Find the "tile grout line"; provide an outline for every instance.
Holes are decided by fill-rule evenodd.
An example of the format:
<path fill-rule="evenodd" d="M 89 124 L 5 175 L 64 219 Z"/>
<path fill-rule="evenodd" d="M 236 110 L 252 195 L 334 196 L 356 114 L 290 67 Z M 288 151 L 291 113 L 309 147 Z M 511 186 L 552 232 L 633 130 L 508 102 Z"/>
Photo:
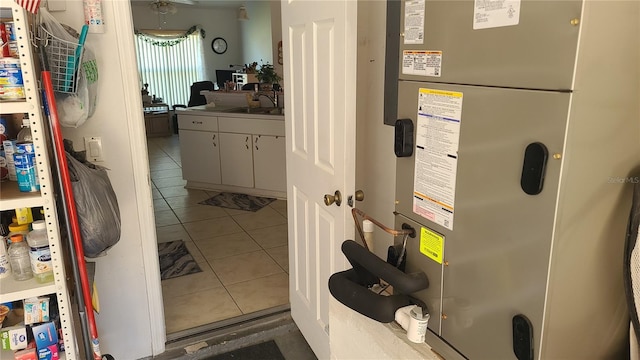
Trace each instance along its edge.
<path fill-rule="evenodd" d="M 255 243 L 258 245 L 259 250 L 250 252 L 262 252 L 272 261 L 276 264 L 278 271 L 276 274 L 262 275 L 257 278 L 243 281 L 236 283 L 227 285 L 222 282 L 220 277 L 214 269 L 212 264 L 203 253 L 202 248 L 189 232 L 183 221 L 176 212 L 176 208 L 167 201 L 169 197 L 164 194 L 157 185 L 155 180 L 151 179 L 155 188 L 160 195 L 160 197 L 166 204 L 178 223 L 164 226 L 170 226 L 179 225 L 182 232 L 188 236 L 192 244 L 211 271 L 213 275 L 217 278 L 225 292 L 232 301 L 240 313 L 244 315 L 249 314 L 244 312 L 227 287 L 235 285 L 257 280 L 263 279 L 270 276 L 284 274 L 288 279 L 289 273 L 267 250 L 262 244 L 257 241 L 241 224 L 234 216 L 245 214 L 232 213 L 223 208 L 224 211 L 238 227 L 241 231 L 237 232 L 244 234 Z M 160 145 L 155 140 L 153 144 L 169 158 L 181 169 L 181 165 L 167 152 L 166 142 L 162 142 L 164 145 Z M 280 216 L 286 221 L 287 217 L 269 203 L 268 207 Z M 272 228 L 283 224 L 272 224 L 272 225 L 252 230 L 259 230 Z M 223 216 L 219 216 L 213 218 L 201 220 L 209 220 L 223 218 Z M 208 195 L 213 196 L 207 191 L 203 191 Z M 281 246 L 288 246 L 288 243 Z M 171 169 L 161 169 L 164 170 L 173 170 Z M 223 236 L 230 234 L 220 235 Z"/>

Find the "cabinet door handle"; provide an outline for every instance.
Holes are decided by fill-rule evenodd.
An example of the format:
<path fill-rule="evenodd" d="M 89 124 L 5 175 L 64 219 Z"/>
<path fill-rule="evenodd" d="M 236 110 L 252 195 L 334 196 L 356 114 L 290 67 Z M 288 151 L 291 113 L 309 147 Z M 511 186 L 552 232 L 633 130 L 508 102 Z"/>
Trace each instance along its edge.
<path fill-rule="evenodd" d="M 195 124 L 203 124 L 203 122 L 201 121 L 197 121 L 193 120 L 192 123 Z"/>
<path fill-rule="evenodd" d="M 249 148 L 248 144 L 244 145 L 246 146 L 246 149 L 250 149 Z"/>
<path fill-rule="evenodd" d="M 216 136 L 215 133 L 212 137 L 212 142 L 214 147 L 218 146 L 217 145 L 215 141 Z"/>

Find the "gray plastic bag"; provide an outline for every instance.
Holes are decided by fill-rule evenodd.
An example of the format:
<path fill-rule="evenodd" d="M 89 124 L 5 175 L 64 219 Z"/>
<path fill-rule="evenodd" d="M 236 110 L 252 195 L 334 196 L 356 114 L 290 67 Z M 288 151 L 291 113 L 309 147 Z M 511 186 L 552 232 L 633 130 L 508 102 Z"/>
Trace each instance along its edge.
<path fill-rule="evenodd" d="M 121 219 L 116 195 L 112 187 L 105 168 L 89 163 L 82 163 L 66 152 L 67 161 L 74 195 L 82 238 L 84 252 L 86 257 L 93 258 L 106 255 L 106 251 L 119 241 L 121 233 Z"/>

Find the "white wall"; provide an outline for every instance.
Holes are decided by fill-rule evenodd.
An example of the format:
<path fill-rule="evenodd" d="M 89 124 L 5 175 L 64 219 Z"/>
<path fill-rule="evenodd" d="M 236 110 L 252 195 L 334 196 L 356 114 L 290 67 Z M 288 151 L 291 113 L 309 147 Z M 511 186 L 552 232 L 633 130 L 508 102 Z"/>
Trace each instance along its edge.
<path fill-rule="evenodd" d="M 419 344 L 411 343 L 406 336 L 406 331 L 394 322 L 387 324 L 380 323 L 356 312 L 331 297 L 329 308 L 331 316 L 330 322 L 331 360 L 368 360 L 372 359 L 415 360 L 438 360 L 443 359 L 434 354 L 426 343 Z"/>
<path fill-rule="evenodd" d="M 272 57 L 275 71 L 282 77 L 284 73 L 283 67 L 284 66 L 278 63 L 278 43 L 283 40 L 282 35 L 281 5 L 279 1 L 271 1 L 271 30 L 273 46 Z M 281 81 L 281 86 L 283 83 Z"/>
<path fill-rule="evenodd" d="M 243 64 L 243 42 L 240 27 L 240 23 L 237 19 L 236 7 L 210 7 L 178 5 L 178 10 L 176 14 L 165 16 L 166 24 L 162 24 L 162 29 L 171 30 L 186 30 L 195 25 L 200 25 L 205 31 L 205 37 L 203 44 L 206 78 L 201 80 L 215 80 L 215 70 L 230 70 L 229 64 Z M 135 29 L 158 29 L 159 24 L 158 15 L 152 13 L 147 6 L 148 2 L 136 1 L 132 6 L 133 21 Z M 226 41 L 229 49 L 223 54 L 216 54 L 211 48 L 211 41 L 217 37 L 223 37 Z"/>
<path fill-rule="evenodd" d="M 100 297 L 101 311 L 96 317 L 102 353 L 109 353 L 118 359 L 136 359 L 152 355 L 154 345 L 164 350 L 164 337 L 159 341 L 153 338 L 153 329 L 159 329 L 163 333 L 162 305 L 157 253 L 145 254 L 146 250 L 155 248 L 155 233 L 144 128 L 141 105 L 140 93 L 135 80 L 127 80 L 128 71 L 135 70 L 136 66 L 134 53 L 131 21 L 123 15 L 129 13 L 129 3 L 121 0 L 102 0 L 102 8 L 107 29 L 103 34 L 89 34 L 85 43 L 95 52 L 99 70 L 98 104 L 95 114 L 78 129 L 64 128 L 64 137 L 73 140 L 76 150 L 84 149 L 83 136 L 101 136 L 106 161 L 100 164 L 110 169 L 108 173 L 118 198 L 122 224 L 121 239 L 105 256 L 94 260 L 97 266 L 95 279 Z M 76 29 L 80 28 L 83 22 L 83 9 L 81 0 L 66 1 L 66 11 L 53 13 L 60 21 Z M 128 26 L 114 26 L 117 15 Z"/>
<path fill-rule="evenodd" d="M 242 41 L 243 54 L 242 55 L 242 63 L 248 64 L 253 62 L 257 62 L 259 67 L 263 63 L 268 63 L 273 64 L 272 49 L 271 22 L 271 6 L 269 1 L 250 1 L 244 4 L 247 10 L 249 20 L 245 21 L 239 21 Z"/>
<path fill-rule="evenodd" d="M 277 64 L 277 42 L 281 40 L 280 1 L 248 1 L 244 3 L 250 19 L 246 21 L 237 21 L 237 12 L 241 2 L 234 5 L 217 6 L 177 5 L 178 9 L 177 13 L 160 17 L 149 10 L 147 1 L 135 1 L 131 4 L 134 25 L 135 29 L 148 29 L 185 30 L 194 25 L 201 25 L 207 34 L 203 41 L 206 78 L 201 80 L 215 80 L 215 69 L 228 70 L 230 64 L 247 64 L 253 62 L 275 64 L 277 73 L 282 74 L 282 66 Z M 211 41 L 217 37 L 222 37 L 227 41 L 228 49 L 224 54 L 216 54 L 211 49 Z"/>

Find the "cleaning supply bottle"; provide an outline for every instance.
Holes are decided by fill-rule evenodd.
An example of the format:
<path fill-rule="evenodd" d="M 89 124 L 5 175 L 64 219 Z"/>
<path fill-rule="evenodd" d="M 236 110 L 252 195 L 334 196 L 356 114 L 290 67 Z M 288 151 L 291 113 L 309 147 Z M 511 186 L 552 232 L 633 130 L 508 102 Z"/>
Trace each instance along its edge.
<path fill-rule="evenodd" d="M 47 234 L 45 221 L 39 220 L 32 223 L 32 230 L 28 235 L 27 242 L 30 248 L 29 256 L 30 256 L 31 269 L 35 278 L 38 283 L 45 283 L 54 281 L 51 256 Z"/>
<path fill-rule="evenodd" d="M 26 116 L 22 119 L 22 123 L 21 130 L 18 132 L 17 137 L 17 142 L 32 142 L 33 140 L 31 131 L 30 127 L 30 123 L 29 119 L 27 115 L 24 115 Z"/>
<path fill-rule="evenodd" d="M 7 277 L 10 275 L 11 271 L 8 254 L 7 252 L 6 243 L 3 237 L 1 242 L 0 240 L 0 279 L 3 278 Z"/>
<path fill-rule="evenodd" d="M 29 253 L 30 249 L 27 243 L 25 242 L 22 234 L 16 234 L 11 236 L 11 243 L 8 250 L 8 256 L 14 279 L 20 281 L 31 279 L 33 275 L 31 268 L 30 258 Z"/>

